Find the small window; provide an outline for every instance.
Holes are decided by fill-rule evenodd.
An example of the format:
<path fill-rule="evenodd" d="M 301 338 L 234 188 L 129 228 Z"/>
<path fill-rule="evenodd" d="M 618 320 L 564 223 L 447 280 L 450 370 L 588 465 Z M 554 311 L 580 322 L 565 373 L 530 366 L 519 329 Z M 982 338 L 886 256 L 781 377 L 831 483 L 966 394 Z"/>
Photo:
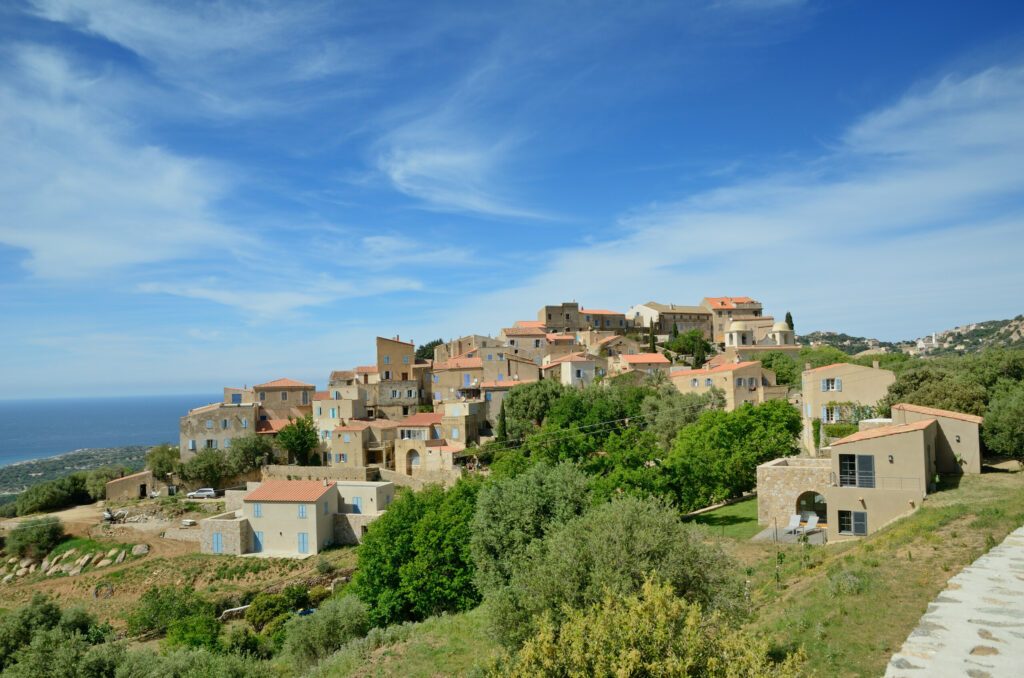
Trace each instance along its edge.
<path fill-rule="evenodd" d="M 323 514 L 327 516 L 329 509 L 328 503 L 326 500 L 323 504 Z"/>
<path fill-rule="evenodd" d="M 699 380 L 695 378 L 693 379 L 691 379 L 691 387 L 697 387 L 699 384 Z"/>
<path fill-rule="evenodd" d="M 487 354 L 487 358 L 485 358 L 489 361 L 492 361 L 493 359 L 493 354 Z"/>
<path fill-rule="evenodd" d="M 406 397 L 409 398 L 414 398 L 416 394 L 414 389 L 408 389 L 406 393 Z"/>
<path fill-rule="evenodd" d="M 706 378 L 705 381 L 705 386 L 707 387 L 711 387 L 713 384 L 713 380 L 710 378 Z"/>
<path fill-rule="evenodd" d="M 352 442 L 351 441 L 351 437 L 349 433 L 344 433 L 343 436 L 343 442 L 348 443 Z"/>
<path fill-rule="evenodd" d="M 736 380 L 736 386 L 741 387 L 744 385 L 744 379 L 741 377 L 737 377 Z"/>
<path fill-rule="evenodd" d="M 232 438 L 225 438 L 224 441 L 224 447 L 225 449 L 229 448 L 231 444 Z"/>
<path fill-rule="evenodd" d="M 383 355 L 383 364 L 387 365 L 390 364 L 390 356 L 385 355 L 384 357 Z"/>
<path fill-rule="evenodd" d="M 390 380 L 391 378 L 391 373 L 389 370 L 385 370 L 387 371 L 384 371 L 384 380 Z"/>
<path fill-rule="evenodd" d="M 410 358 L 407 354 L 406 356 L 403 356 L 403 363 L 405 364 L 409 364 L 410 362 Z"/>
<path fill-rule="evenodd" d="M 221 426 L 222 430 L 226 430 L 228 428 L 229 424 L 229 423 L 228 419 L 222 419 L 221 422 Z"/>
<path fill-rule="evenodd" d="M 246 419 L 242 419 L 244 420 L 241 420 L 241 428 L 243 429 L 247 429 L 248 427 L 248 422 Z"/>
<path fill-rule="evenodd" d="M 342 453 L 341 455 L 341 459 L 342 463 L 347 463 L 347 453 Z"/>
<path fill-rule="evenodd" d="M 302 394 L 302 404 L 305 404 L 304 405 L 309 403 L 309 392 L 307 391 L 303 391 Z"/>
<path fill-rule="evenodd" d="M 337 418 L 337 409 L 335 408 L 330 408 L 329 413 L 330 418 Z"/>
<path fill-rule="evenodd" d="M 317 407 L 317 417 L 322 416 L 322 407 Z"/>
<path fill-rule="evenodd" d="M 842 511 L 838 511 L 839 533 L 845 535 L 863 536 L 867 534 L 867 516 L 866 512 L 854 511 Z"/>
<path fill-rule="evenodd" d="M 214 424 L 213 420 L 206 420 L 205 423 L 205 428 L 209 430 L 214 428 Z"/>
<path fill-rule="evenodd" d="M 498 353 L 497 355 L 497 359 L 499 360 L 503 360 L 504 358 L 504 354 L 502 353 Z"/>
<path fill-rule="evenodd" d="M 451 429 L 451 434 L 452 438 L 456 440 L 459 439 L 459 430 L 456 426 Z"/>
<path fill-rule="evenodd" d="M 253 515 L 256 519 L 262 517 L 262 503 L 253 503 Z"/>
<path fill-rule="evenodd" d="M 283 401 L 287 401 L 288 399 L 288 392 L 286 391 L 282 391 L 281 394 L 281 400 Z"/>
<path fill-rule="evenodd" d="M 399 396 L 399 391 L 395 389 L 391 389 L 391 397 L 394 398 L 398 398 Z"/>
<path fill-rule="evenodd" d="M 535 339 L 534 342 L 534 346 L 535 348 L 539 348 L 541 345 L 541 340 L 539 339 Z"/>
<path fill-rule="evenodd" d="M 305 504 L 298 504 L 298 518 L 303 519 L 307 517 L 307 508 Z"/>
<path fill-rule="evenodd" d="M 581 369 L 577 369 L 575 372 L 576 374 L 576 378 L 582 378 L 582 371 Z"/>
<path fill-rule="evenodd" d="M 259 398 L 261 401 L 265 401 L 266 399 L 266 393 L 264 392 L 260 392 L 259 394 Z"/>
<path fill-rule="evenodd" d="M 196 442 L 194 439 L 190 439 L 188 444 L 188 448 L 191 452 L 196 450 Z"/>
<path fill-rule="evenodd" d="M 489 391 L 485 393 L 485 401 L 489 401 L 488 402 L 492 401 L 492 393 Z"/>

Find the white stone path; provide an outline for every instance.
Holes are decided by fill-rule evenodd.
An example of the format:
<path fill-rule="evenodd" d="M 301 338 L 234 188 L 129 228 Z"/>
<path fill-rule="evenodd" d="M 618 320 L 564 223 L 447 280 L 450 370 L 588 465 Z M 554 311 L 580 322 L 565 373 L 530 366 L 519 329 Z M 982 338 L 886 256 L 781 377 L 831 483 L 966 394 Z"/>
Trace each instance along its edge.
<path fill-rule="evenodd" d="M 927 611 L 900 650 L 890 660 L 885 676 L 904 678 L 946 677 L 995 678 L 1024 676 L 1024 526 L 1012 533 L 1002 542 L 951 579 L 946 588 L 928 607 Z"/>

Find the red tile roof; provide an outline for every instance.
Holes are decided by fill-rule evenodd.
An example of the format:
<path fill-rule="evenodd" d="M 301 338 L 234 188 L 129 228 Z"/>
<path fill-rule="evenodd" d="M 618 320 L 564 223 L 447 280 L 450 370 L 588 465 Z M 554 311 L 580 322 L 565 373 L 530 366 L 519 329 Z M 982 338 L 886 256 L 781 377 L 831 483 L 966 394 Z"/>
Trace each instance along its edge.
<path fill-rule="evenodd" d="M 757 303 L 751 297 L 708 297 L 706 300 L 712 308 L 721 309 L 735 309 L 737 304 Z"/>
<path fill-rule="evenodd" d="M 597 315 L 625 315 L 621 312 L 613 311 L 609 310 L 597 309 L 590 309 L 580 308 L 579 312 L 586 314 Z"/>
<path fill-rule="evenodd" d="M 398 421 L 379 419 L 372 420 L 356 419 L 352 419 L 345 425 L 335 427 L 334 431 L 361 431 L 370 428 L 387 429 L 396 428 L 400 425 Z"/>
<path fill-rule="evenodd" d="M 407 417 L 397 422 L 400 427 L 427 427 L 440 424 L 443 417 L 443 413 L 437 412 L 422 412 Z"/>
<path fill-rule="evenodd" d="M 620 360 L 628 364 L 670 364 L 670 362 L 663 354 L 657 353 L 641 353 L 639 354 L 626 354 L 618 356 Z"/>
<path fill-rule="evenodd" d="M 574 352 L 553 360 L 541 366 L 541 369 L 545 370 L 560 364 L 567 362 L 573 362 L 594 361 L 594 357 L 578 352 Z"/>
<path fill-rule="evenodd" d="M 471 358 L 453 358 L 447 361 L 434 366 L 434 370 L 468 369 L 482 368 L 483 364 L 481 357 L 473 357 Z"/>
<path fill-rule="evenodd" d="M 358 374 L 378 374 L 378 367 L 375 365 L 366 365 L 364 366 L 357 366 L 354 371 Z"/>
<path fill-rule="evenodd" d="M 257 422 L 256 427 L 256 432 L 259 434 L 277 434 L 282 428 L 290 423 L 290 420 L 286 419 L 269 419 L 267 420 L 262 420 Z"/>
<path fill-rule="evenodd" d="M 982 424 L 984 420 L 983 417 L 964 413 L 922 406 L 906 403 L 898 403 L 891 408 L 894 410 L 903 410 L 936 417 L 942 417 L 955 419 L 971 423 Z"/>
<path fill-rule="evenodd" d="M 330 377 L 330 381 L 341 380 L 349 380 L 354 378 L 355 373 L 350 370 L 336 370 L 331 372 Z"/>
<path fill-rule="evenodd" d="M 336 486 L 334 481 L 325 482 L 317 480 L 266 480 L 260 486 L 245 496 L 243 501 L 252 502 L 297 502 L 310 503 L 315 502 Z"/>
<path fill-rule="evenodd" d="M 502 333 L 506 336 L 543 336 L 547 334 L 544 329 L 539 327 L 513 327 L 509 328 L 503 328 Z"/>
<path fill-rule="evenodd" d="M 314 385 L 286 378 L 280 378 L 269 382 L 257 385 L 252 388 L 257 389 L 289 388 L 293 387 L 314 388 Z"/>
<path fill-rule="evenodd" d="M 316 391 L 313 396 L 313 400 L 327 400 L 331 399 L 329 391 Z"/>
<path fill-rule="evenodd" d="M 537 320 L 521 320 L 513 322 L 515 327 L 520 327 L 524 328 L 528 327 L 533 328 L 543 328 L 545 325 L 543 321 Z"/>
<path fill-rule="evenodd" d="M 863 440 L 878 438 L 892 435 L 896 435 L 923 430 L 935 423 L 934 418 L 908 424 L 892 425 L 860 431 L 835 441 L 831 443 L 832 446 L 856 442 Z"/>
<path fill-rule="evenodd" d="M 378 336 L 377 339 L 391 342 L 398 343 L 410 346 L 415 346 L 414 342 L 409 342 L 403 341 L 397 338 L 392 338 L 382 337 Z"/>
<path fill-rule="evenodd" d="M 546 335 L 547 340 L 551 342 L 568 341 L 575 341 L 575 336 L 570 334 L 550 333 Z"/>

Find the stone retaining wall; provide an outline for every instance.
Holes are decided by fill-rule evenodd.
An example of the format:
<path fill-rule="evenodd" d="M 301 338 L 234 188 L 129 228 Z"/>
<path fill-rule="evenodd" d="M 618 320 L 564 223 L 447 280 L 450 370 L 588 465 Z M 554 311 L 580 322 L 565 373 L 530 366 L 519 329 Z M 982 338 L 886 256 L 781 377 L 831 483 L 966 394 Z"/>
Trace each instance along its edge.
<path fill-rule="evenodd" d="M 780 528 L 788 524 L 790 516 L 796 512 L 797 499 L 803 492 L 814 491 L 824 496 L 830 485 L 831 459 L 799 457 L 790 457 L 771 461 L 757 467 L 758 522 L 762 525 L 771 526 L 777 521 Z"/>

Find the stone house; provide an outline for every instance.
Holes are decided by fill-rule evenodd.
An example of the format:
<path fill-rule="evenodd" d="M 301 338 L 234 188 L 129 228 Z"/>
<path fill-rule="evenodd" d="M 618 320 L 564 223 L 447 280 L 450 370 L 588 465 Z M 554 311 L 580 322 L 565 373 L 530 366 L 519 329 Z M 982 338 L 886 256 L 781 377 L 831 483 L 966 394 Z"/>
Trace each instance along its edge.
<path fill-rule="evenodd" d="M 706 340 L 711 340 L 713 335 L 713 312 L 705 306 L 691 306 L 671 304 L 666 304 L 650 301 L 644 304 L 637 305 L 628 310 L 626 316 L 637 328 L 645 328 L 649 331 L 653 328 L 656 335 L 671 335 L 674 329 L 681 334 L 694 330 L 700 331 Z"/>

